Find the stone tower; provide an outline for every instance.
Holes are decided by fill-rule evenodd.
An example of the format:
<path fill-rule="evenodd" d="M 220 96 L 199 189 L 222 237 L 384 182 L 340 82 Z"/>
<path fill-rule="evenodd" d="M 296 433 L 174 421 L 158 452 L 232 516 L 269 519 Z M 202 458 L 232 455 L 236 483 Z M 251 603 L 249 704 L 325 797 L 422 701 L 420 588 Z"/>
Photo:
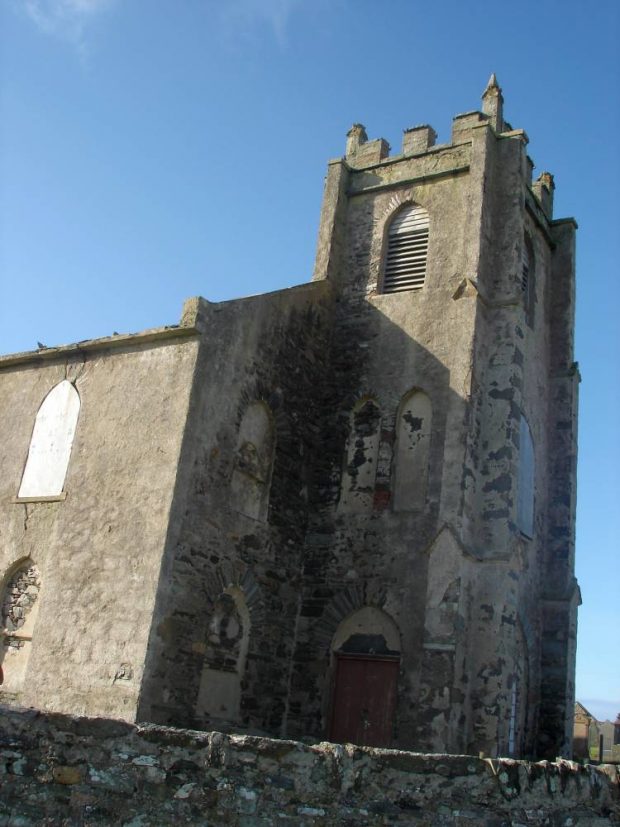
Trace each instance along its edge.
<path fill-rule="evenodd" d="M 437 145 L 430 125 L 405 130 L 401 155 L 391 155 L 384 139 L 370 141 L 359 123 L 347 135 L 346 156 L 329 163 L 313 281 L 289 290 L 217 304 L 190 298 L 178 326 L 0 358 L 0 559 L 5 699 L 47 708 L 199 727 L 318 738 L 419 750 L 553 757 L 570 753 L 578 589 L 573 574 L 578 371 L 573 360 L 575 221 L 553 219 L 553 177 L 545 172 L 533 183 L 526 134 L 503 121 L 503 95 L 493 75 L 483 95 L 482 109 L 455 117 L 450 143 Z"/>
<path fill-rule="evenodd" d="M 533 183 L 526 134 L 503 121 L 502 93 L 493 74 L 484 92 L 482 110 L 455 117 L 450 144 L 437 145 L 429 125 L 405 130 L 401 155 L 389 156 L 386 140 L 368 141 L 364 127 L 356 125 L 349 131 L 346 157 L 329 163 L 314 279 L 332 284 L 337 297 L 321 422 L 322 457 L 315 468 L 313 498 L 306 543 L 304 588 L 291 697 L 291 730 L 298 734 L 330 728 L 335 739 L 374 740 L 423 750 L 545 756 L 570 755 L 578 587 L 573 574 L 578 371 L 573 359 L 575 221 L 553 218 L 553 177 L 545 172 Z M 376 707 L 393 709 L 392 717 L 375 723 Z"/>

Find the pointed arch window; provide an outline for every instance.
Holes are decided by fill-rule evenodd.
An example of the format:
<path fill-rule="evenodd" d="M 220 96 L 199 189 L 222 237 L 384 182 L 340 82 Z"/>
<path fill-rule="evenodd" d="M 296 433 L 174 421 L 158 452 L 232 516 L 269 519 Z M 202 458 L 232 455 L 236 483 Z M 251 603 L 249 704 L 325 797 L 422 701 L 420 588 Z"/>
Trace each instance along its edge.
<path fill-rule="evenodd" d="M 391 221 L 388 231 L 383 280 L 383 293 L 391 293 L 421 289 L 424 285 L 426 274 L 429 233 L 429 217 L 427 211 L 419 205 L 410 204 L 399 211 Z"/>
<path fill-rule="evenodd" d="M 80 409 L 80 397 L 74 386 L 69 381 L 65 380 L 58 384 L 48 393 L 37 412 L 24 471 L 18 494 L 19 498 L 54 497 L 62 494 Z"/>

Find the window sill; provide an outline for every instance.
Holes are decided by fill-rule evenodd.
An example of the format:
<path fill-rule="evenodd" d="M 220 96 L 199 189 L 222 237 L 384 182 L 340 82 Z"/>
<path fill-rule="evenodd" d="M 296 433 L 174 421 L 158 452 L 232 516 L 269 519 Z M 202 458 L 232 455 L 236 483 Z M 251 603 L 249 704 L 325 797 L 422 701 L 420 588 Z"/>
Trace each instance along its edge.
<path fill-rule="evenodd" d="M 12 497 L 10 501 L 12 503 L 28 503 L 51 502 L 60 502 L 66 500 L 67 494 L 65 491 L 60 494 L 51 496 L 18 497 Z"/>

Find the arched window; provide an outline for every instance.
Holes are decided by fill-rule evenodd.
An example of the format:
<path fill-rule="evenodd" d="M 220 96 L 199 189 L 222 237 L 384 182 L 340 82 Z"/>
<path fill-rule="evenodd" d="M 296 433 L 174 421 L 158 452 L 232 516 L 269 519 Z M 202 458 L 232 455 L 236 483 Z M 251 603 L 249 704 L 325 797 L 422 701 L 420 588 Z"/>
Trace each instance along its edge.
<path fill-rule="evenodd" d="M 332 741 L 353 743 L 370 746 L 389 747 L 392 739 L 393 721 L 397 698 L 397 686 L 401 651 L 399 630 L 392 618 L 378 608 L 367 606 L 355 612 L 340 623 L 332 642 L 332 653 L 335 671 L 329 736 Z"/>
<path fill-rule="evenodd" d="M 396 426 L 396 441 L 395 452 L 393 506 L 396 511 L 414 510 L 424 507 L 426 500 L 432 418 L 432 410 L 430 398 L 421 390 L 413 390 L 404 397 L 400 406 Z"/>
<path fill-rule="evenodd" d="M 520 421 L 519 450 L 518 493 L 517 502 L 517 525 L 521 533 L 531 538 L 534 533 L 534 509 L 535 487 L 535 466 L 534 447 L 531 432 L 526 419 L 522 414 Z"/>
<path fill-rule="evenodd" d="M 80 408 L 80 398 L 74 386 L 68 381 L 64 380 L 54 387 L 45 398 L 40 407 L 36 417 L 25 468 L 18 495 L 20 497 L 39 497 L 56 496 L 62 493 L 69 461 Z"/>
<path fill-rule="evenodd" d="M 215 603 L 207 631 L 205 654 L 196 709 L 197 717 L 216 718 L 227 721 L 238 721 L 240 713 L 241 683 L 244 671 L 249 641 L 250 619 L 245 597 L 242 591 L 236 587 L 230 587 L 221 594 Z"/>
<path fill-rule="evenodd" d="M 269 494 L 275 448 L 275 429 L 271 412 L 265 403 L 258 401 L 250 405 L 243 416 L 238 437 L 231 482 L 230 497 L 231 507 L 242 514 L 265 523 L 268 514 Z"/>
<path fill-rule="evenodd" d="M 3 666 L 4 676 L 4 688 L 9 691 L 18 691 L 23 686 L 39 604 L 38 601 L 41 582 L 39 572 L 31 559 L 22 561 L 8 573 L 4 590 L 2 591 L 1 619 L 2 650 L 0 660 Z"/>
<path fill-rule="evenodd" d="M 535 297 L 535 262 L 532 245 L 528 236 L 525 235 L 522 248 L 521 269 L 521 285 L 526 321 L 529 326 L 533 325 Z"/>
<path fill-rule="evenodd" d="M 427 211 L 418 205 L 410 204 L 399 211 L 391 221 L 387 235 L 387 245 L 384 268 L 382 293 L 390 293 L 421 289 L 425 282 L 429 234 L 429 217 Z"/>
<path fill-rule="evenodd" d="M 381 416 L 379 407 L 373 399 L 364 399 L 359 401 L 351 413 L 348 438 L 346 448 L 346 462 L 342 476 L 340 503 L 340 508 L 345 511 L 362 512 L 371 510 L 373 505 L 380 436 Z"/>

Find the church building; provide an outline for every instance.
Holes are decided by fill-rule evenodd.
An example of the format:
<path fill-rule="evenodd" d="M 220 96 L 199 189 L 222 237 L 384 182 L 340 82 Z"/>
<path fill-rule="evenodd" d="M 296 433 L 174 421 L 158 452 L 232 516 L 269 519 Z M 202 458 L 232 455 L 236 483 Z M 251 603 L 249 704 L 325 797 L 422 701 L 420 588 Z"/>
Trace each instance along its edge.
<path fill-rule="evenodd" d="M 554 177 L 545 171 L 533 181 L 527 134 L 504 121 L 502 93 L 493 75 L 482 96 L 482 108 L 454 117 L 450 143 L 437 144 L 432 126 L 405 129 L 399 155 L 356 123 L 347 134 L 346 155 L 328 163 L 313 280 L 291 289 L 221 303 L 189 298 L 177 325 L 0 357 L 0 655 L 5 678 L 0 701 L 50 710 L 196 728 L 353 743 L 419 751 L 553 758 L 571 753 L 578 588 L 574 575 L 578 371 L 573 354 L 575 291 L 575 220 L 553 218 Z"/>

